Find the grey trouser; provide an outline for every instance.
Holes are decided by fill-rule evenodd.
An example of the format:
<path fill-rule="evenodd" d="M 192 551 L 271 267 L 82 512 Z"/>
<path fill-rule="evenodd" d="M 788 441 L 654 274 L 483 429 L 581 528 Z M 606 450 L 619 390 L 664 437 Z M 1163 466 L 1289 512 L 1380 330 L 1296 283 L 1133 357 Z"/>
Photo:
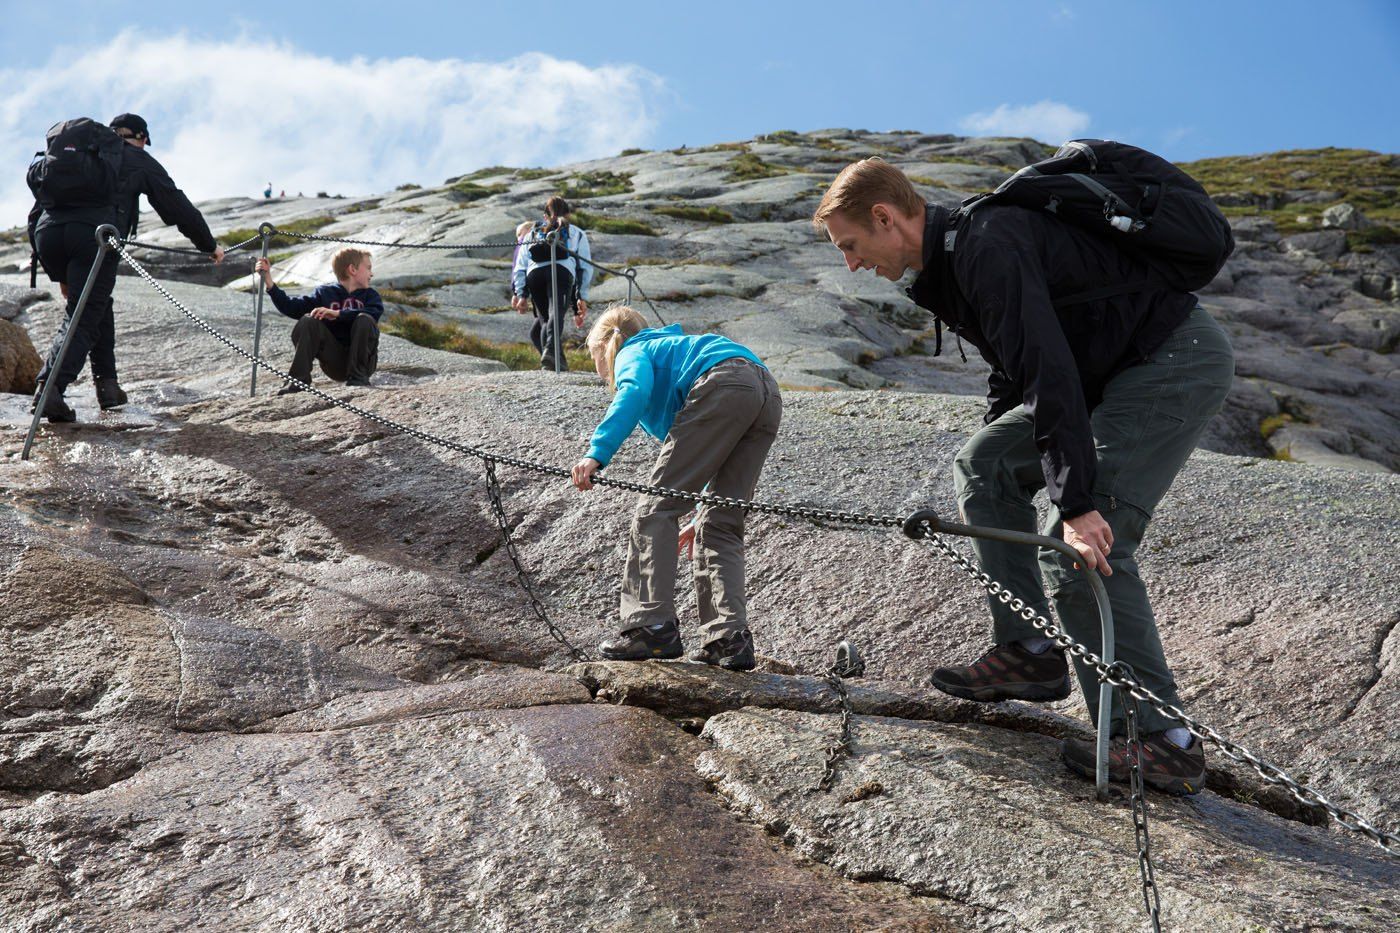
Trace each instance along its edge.
<path fill-rule="evenodd" d="M 1199 306 L 1148 359 L 1111 379 L 1090 418 L 1098 457 L 1093 499 L 1113 532 L 1112 576 L 1102 577 L 1113 610 L 1116 657 L 1132 666 L 1142 683 L 1167 702 L 1178 704 L 1176 685 L 1165 659 L 1153 612 L 1135 557 L 1153 513 L 1207 425 L 1222 406 L 1233 377 L 1233 351 L 1225 331 Z M 957 455 L 953 469 L 960 508 L 967 523 L 1034 532 L 1037 519 L 1032 497 L 1045 483 L 1030 416 L 1019 406 L 975 434 Z M 1042 549 L 1037 556 L 1027 546 L 973 540 L 981 567 L 1042 615 L 1048 614 L 1047 590 L 1066 633 L 1098 654 L 1102 646 L 1097 606 L 1083 573 L 1058 552 Z M 994 640 L 1000 645 L 1038 636 L 1040 632 L 997 600 L 989 599 L 994 619 Z M 1098 678 L 1080 663 L 1076 670 L 1092 718 L 1097 719 Z M 1157 731 L 1177 724 L 1142 704 L 1143 731 Z M 1052 506 L 1043 534 L 1063 539 L 1060 511 Z M 1115 693 L 1113 714 L 1115 731 L 1123 729 L 1122 711 Z"/>
<path fill-rule="evenodd" d="M 331 332 L 325 322 L 307 315 L 297 320 L 292 333 L 295 352 L 289 374 L 300 381 L 310 383 L 313 362 L 319 361 L 323 372 L 333 380 L 342 382 L 352 378 L 368 380 L 376 370 L 379 333 L 375 320 L 369 314 L 357 314 L 352 324 L 351 341 L 348 347 L 340 343 Z"/>
<path fill-rule="evenodd" d="M 781 421 L 782 403 L 778 385 L 769 371 L 741 357 L 720 362 L 700 376 L 693 385 L 666 438 L 649 480 L 650 484 L 694 492 L 708 485 L 715 495 L 750 499 Z M 674 605 L 679 519 L 693 508 L 687 499 L 640 497 L 633 518 L 620 603 L 621 615 L 620 631 L 678 619 Z M 707 642 L 747 628 L 744 573 L 744 512 L 737 508 L 709 506 L 699 511 L 693 565 L 702 640 Z"/>

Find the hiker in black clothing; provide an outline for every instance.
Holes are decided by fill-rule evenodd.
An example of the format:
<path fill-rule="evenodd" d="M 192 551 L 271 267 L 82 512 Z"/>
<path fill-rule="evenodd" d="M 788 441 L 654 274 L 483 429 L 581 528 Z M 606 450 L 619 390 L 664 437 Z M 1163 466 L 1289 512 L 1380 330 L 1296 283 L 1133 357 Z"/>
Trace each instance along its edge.
<path fill-rule="evenodd" d="M 37 201 L 30 214 L 30 236 L 45 272 L 51 280 L 60 283 L 71 316 L 97 252 L 95 228 L 111 222 L 123 237 L 135 236 L 140 195 L 145 193 L 162 220 L 177 227 L 197 249 L 210 255 L 213 262 L 222 262 L 223 254 L 203 218 L 157 160 L 144 151 L 150 137 L 145 121 L 135 114 L 123 114 L 113 119 L 110 130 L 90 121 L 84 129 L 98 145 L 106 145 L 111 137 L 120 139 L 112 149 L 115 162 L 115 191 L 102 198 L 87 198 L 88 203 L 70 203 L 61 195 L 43 191 L 44 159 L 36 159 L 26 176 Z M 103 410 L 121 407 L 128 400 L 117 379 L 112 292 L 115 284 L 117 255 L 108 252 L 64 360 L 56 364 L 55 384 L 44 413 L 50 421 L 76 421 L 76 415 L 64 400 L 63 393 L 80 372 L 85 358 L 90 356 L 98 401 Z M 48 378 L 48 364 L 39 376 L 40 383 Z M 58 351 L 62 333 L 55 338 L 53 352 Z"/>
<path fill-rule="evenodd" d="M 338 284 L 320 285 L 308 296 L 290 297 L 273 282 L 269 260 L 261 258 L 255 262 L 255 272 L 262 277 L 270 298 L 281 313 L 298 321 L 291 332 L 295 353 L 289 373 L 292 378 L 310 385 L 312 378 L 312 364 L 319 361 L 323 371 L 330 379 L 352 386 L 367 387 L 377 367 L 379 334 L 377 323 L 384 311 L 382 298 L 370 285 L 373 275 L 371 254 L 364 250 L 344 247 L 332 258 L 332 269 Z M 277 394 L 282 395 L 303 391 L 295 382 L 288 382 Z"/>
<path fill-rule="evenodd" d="M 1052 505 L 1043 534 L 1060 537 L 1080 553 L 1079 565 L 1048 549 L 1037 555 L 1027 546 L 973 540 L 982 568 L 1040 615 L 1049 616 L 1048 589 L 1065 632 L 1097 653 L 1101 649 L 1098 613 L 1083 567 L 1101 573 L 1115 619 L 1117 659 L 1130 663 L 1141 683 L 1171 704 L 1180 704 L 1134 555 L 1156 506 L 1227 394 L 1233 375 L 1233 354 L 1226 334 L 1189 293 L 1154 280 L 1144 259 L 1051 213 L 992 201 L 955 217 L 942 207 L 925 204 L 903 173 L 876 158 L 844 168 L 823 198 L 812 220 L 842 252 L 849 270 L 869 269 L 894 282 L 911 269 L 918 273 L 907 294 L 964 342 L 973 345 L 992 367 L 986 425 L 958 452 L 953 469 L 960 510 L 967 523 L 1035 533 L 1034 492 L 1044 488 Z M 935 669 L 932 684 L 953 696 L 985 702 L 1012 698 L 1041 702 L 1068 697 L 1070 685 L 1065 654 L 1017 612 L 992 597 L 995 646 L 970 665 Z M 1201 744 L 1176 722 L 1143 704 L 1144 780 L 1169 793 L 1195 793 L 1202 785 L 1206 771 Z M 1094 743 L 1070 738 L 1061 748 L 1066 764 L 1083 775 L 1094 776 Z M 1110 745 L 1110 778 L 1127 780 L 1126 744 L 1120 739 Z M 1081 664 L 1078 677 L 1092 717 L 1097 715 L 1097 677 Z M 1124 717 L 1115 695 L 1114 734 L 1122 735 Z M 1222 217 L 1225 256 L 1233 245 Z"/>
<path fill-rule="evenodd" d="M 587 298 L 593 277 L 590 246 L 586 232 L 570 222 L 571 206 L 561 196 L 551 196 L 545 203 L 543 221 L 535 224 L 525 235 L 526 244 L 517 248 L 512 274 L 512 308 L 523 315 L 533 307 L 535 318 L 530 333 L 531 343 L 540 354 L 541 369 L 554 370 L 554 332 L 550 303 L 556 291 L 563 311 L 571 309 L 575 327 L 582 327 L 587 310 Z M 558 248 L 554 254 L 556 261 L 551 264 L 551 249 L 545 237 L 558 232 Z M 568 369 L 561 352 L 561 368 Z M 551 282 L 551 268 L 555 274 Z"/>

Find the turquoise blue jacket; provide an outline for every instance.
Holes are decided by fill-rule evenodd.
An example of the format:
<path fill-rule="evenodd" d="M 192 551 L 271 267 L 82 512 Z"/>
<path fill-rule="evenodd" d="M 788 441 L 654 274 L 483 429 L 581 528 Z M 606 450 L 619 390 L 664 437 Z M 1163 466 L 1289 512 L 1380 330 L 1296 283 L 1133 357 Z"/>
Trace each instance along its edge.
<path fill-rule="evenodd" d="M 713 333 L 687 337 L 678 323 L 663 328 L 645 329 L 627 340 L 617 354 L 614 367 L 616 395 L 606 415 L 593 434 L 587 456 L 605 467 L 639 423 L 648 434 L 660 440 L 665 438 L 695 381 L 710 368 L 728 359 L 742 357 L 762 366 L 762 362 L 752 351 L 725 337 Z"/>

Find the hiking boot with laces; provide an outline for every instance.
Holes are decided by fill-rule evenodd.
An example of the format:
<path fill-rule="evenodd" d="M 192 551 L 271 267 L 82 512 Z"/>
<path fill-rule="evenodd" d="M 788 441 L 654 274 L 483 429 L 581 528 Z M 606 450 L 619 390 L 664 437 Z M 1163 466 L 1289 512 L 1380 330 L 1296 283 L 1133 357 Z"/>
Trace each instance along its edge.
<path fill-rule="evenodd" d="M 77 421 L 76 412 L 67 404 L 62 395 L 55 393 L 48 398 L 44 407 L 43 416 L 51 423 L 72 423 Z M 29 411 L 33 412 L 37 404 L 37 397 L 35 402 Z"/>
<path fill-rule="evenodd" d="M 637 660 L 660 659 L 667 660 L 679 658 L 684 651 L 677 624 L 674 620 L 653 625 L 629 629 L 599 644 L 599 651 L 603 658 L 609 660 Z"/>
<path fill-rule="evenodd" d="M 127 404 L 128 396 L 121 387 L 115 377 L 94 377 L 94 384 L 96 396 L 100 407 L 104 411 L 118 409 Z"/>
<path fill-rule="evenodd" d="M 1183 750 L 1167 738 L 1165 730 L 1142 735 L 1142 777 L 1146 786 L 1174 796 L 1194 795 L 1203 788 L 1207 777 L 1203 744 L 1193 735 L 1189 747 Z M 1062 760 L 1073 771 L 1092 780 L 1096 775 L 1096 749 L 1093 739 L 1068 738 L 1061 743 Z M 1128 783 L 1132 750 L 1124 737 L 1115 737 L 1110 740 L 1108 755 L 1109 780 L 1116 783 Z"/>
<path fill-rule="evenodd" d="M 1039 702 L 1061 700 L 1069 696 L 1071 689 L 1068 665 L 1063 651 L 1053 647 L 1039 654 L 1028 651 L 1017 641 L 1007 645 L 995 646 L 970 665 L 959 667 L 939 667 L 931 674 L 930 681 L 934 687 L 955 697 L 978 702 L 991 702 L 1012 699 Z"/>
<path fill-rule="evenodd" d="M 748 671 L 754 669 L 755 663 L 752 634 L 747 630 L 740 630 L 707 642 L 698 648 L 691 650 L 686 656 L 688 661 L 719 666 L 727 670 L 736 671 Z"/>

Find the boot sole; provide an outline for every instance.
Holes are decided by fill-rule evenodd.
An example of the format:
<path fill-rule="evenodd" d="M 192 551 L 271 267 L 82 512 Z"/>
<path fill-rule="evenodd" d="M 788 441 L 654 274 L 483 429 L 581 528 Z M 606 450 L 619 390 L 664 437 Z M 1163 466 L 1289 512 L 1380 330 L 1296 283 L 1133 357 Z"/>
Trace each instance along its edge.
<path fill-rule="evenodd" d="M 1145 774 L 1143 779 L 1146 787 L 1171 796 L 1178 797 L 1192 796 L 1204 789 L 1206 778 L 1204 771 L 1198 779 L 1184 778 L 1154 778 Z M 1067 768 L 1082 777 L 1092 780 L 1097 780 L 1096 770 L 1093 765 L 1086 766 L 1062 751 L 1061 758 Z M 1120 778 L 1110 773 L 1109 778 L 1110 783 L 1129 784 L 1127 776 Z"/>
<path fill-rule="evenodd" d="M 974 689 L 939 682 L 936 678 L 930 677 L 930 684 L 941 691 L 955 697 L 975 702 L 996 702 L 1013 699 L 1031 702 L 1051 702 L 1065 699 L 1071 694 L 1071 687 L 1067 677 L 1056 685 L 1036 684 L 1031 683 Z"/>

